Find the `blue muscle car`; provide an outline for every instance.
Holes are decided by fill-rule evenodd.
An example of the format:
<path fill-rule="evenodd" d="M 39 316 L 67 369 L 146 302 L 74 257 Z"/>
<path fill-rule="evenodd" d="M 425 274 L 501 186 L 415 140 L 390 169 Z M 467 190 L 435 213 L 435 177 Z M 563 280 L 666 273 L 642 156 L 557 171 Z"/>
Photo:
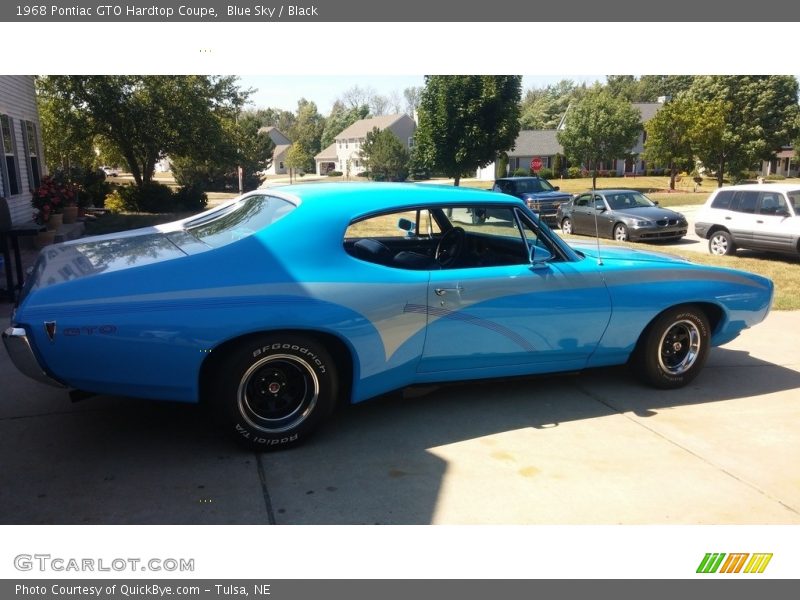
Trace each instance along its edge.
<path fill-rule="evenodd" d="M 218 409 L 228 430 L 246 446 L 263 449 L 289 446 L 306 438 L 339 401 L 357 402 L 412 384 L 569 371 L 629 363 L 638 376 L 658 388 L 676 388 L 692 380 L 702 368 L 711 346 L 728 342 L 746 328 L 763 320 L 772 304 L 772 281 L 746 272 L 696 265 L 674 257 L 623 248 L 572 248 L 541 223 L 524 201 L 504 194 L 460 188 L 403 184 L 323 184 L 292 186 L 254 191 L 199 215 L 167 225 L 58 244 L 42 251 L 2 339 L 18 369 L 34 378 L 77 391 L 189 402 L 206 402 Z M 476 210 L 488 217 L 474 223 Z"/>

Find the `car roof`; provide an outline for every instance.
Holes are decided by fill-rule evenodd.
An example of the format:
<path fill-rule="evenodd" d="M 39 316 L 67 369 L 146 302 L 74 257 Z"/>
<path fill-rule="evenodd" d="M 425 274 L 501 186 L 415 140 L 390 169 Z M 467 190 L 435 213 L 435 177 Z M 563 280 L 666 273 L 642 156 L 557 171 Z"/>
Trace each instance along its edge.
<path fill-rule="evenodd" d="M 460 204 L 523 204 L 520 200 L 514 197 L 481 189 L 431 184 L 407 183 L 322 183 L 279 186 L 257 190 L 285 197 L 304 209 L 319 209 L 324 212 L 326 218 L 346 218 L 350 220 L 363 215 L 407 207 L 423 205 L 428 206 Z"/>
<path fill-rule="evenodd" d="M 745 184 L 725 186 L 716 190 L 714 193 L 725 190 L 760 191 L 774 191 L 783 192 L 796 191 L 800 190 L 800 183 L 767 183 L 757 184 Z"/>
<path fill-rule="evenodd" d="M 643 193 L 638 190 L 634 189 L 618 188 L 613 189 L 595 189 L 594 193 L 602 194 L 625 193 L 638 193 L 644 195 Z M 592 190 L 587 190 L 581 193 L 592 193 Z"/>
<path fill-rule="evenodd" d="M 536 176 L 512 176 L 510 177 L 504 177 L 496 179 L 496 181 L 509 181 L 530 180 L 542 180 L 543 178 Z"/>

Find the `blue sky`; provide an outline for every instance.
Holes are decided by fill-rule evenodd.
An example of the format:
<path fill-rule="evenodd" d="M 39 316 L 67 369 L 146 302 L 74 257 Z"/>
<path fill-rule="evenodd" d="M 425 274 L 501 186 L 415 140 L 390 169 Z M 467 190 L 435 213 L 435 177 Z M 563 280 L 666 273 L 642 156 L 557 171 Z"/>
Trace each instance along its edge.
<path fill-rule="evenodd" d="M 251 97 L 251 103 L 257 108 L 274 107 L 292 111 L 296 110 L 298 100 L 303 97 L 316 103 L 321 114 L 327 115 L 334 101 L 345 91 L 357 85 L 362 88 L 370 87 L 383 95 L 387 95 L 396 90 L 400 95 L 405 88 L 424 85 L 424 75 L 318 75 L 282 75 L 268 76 L 244 75 L 239 79 L 243 87 L 249 87 L 257 90 Z M 566 78 L 578 82 L 592 82 L 605 79 L 605 75 L 583 75 L 535 76 L 523 75 L 523 88 L 540 87 Z"/>

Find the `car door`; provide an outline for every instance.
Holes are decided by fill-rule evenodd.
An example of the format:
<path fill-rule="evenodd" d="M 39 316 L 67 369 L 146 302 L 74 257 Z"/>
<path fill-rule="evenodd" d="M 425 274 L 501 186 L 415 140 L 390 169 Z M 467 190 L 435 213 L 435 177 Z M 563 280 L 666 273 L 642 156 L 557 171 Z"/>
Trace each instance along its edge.
<path fill-rule="evenodd" d="M 611 311 L 609 295 L 595 261 L 571 261 L 559 257 L 551 244 L 549 251 L 557 254 L 553 259 L 542 265 L 532 265 L 526 251 L 522 250 L 517 264 L 474 266 L 431 271 L 427 299 L 428 322 L 422 357 L 418 369 L 421 373 L 439 374 L 434 379 L 447 373 L 492 376 L 568 370 L 582 368 L 596 347 L 607 325 Z M 524 223 L 517 222 L 518 248 L 547 247 L 547 237 L 538 232 L 534 223 L 526 218 Z M 467 227 L 467 236 L 478 235 Z"/>
<path fill-rule="evenodd" d="M 593 215 L 594 210 L 592 206 L 592 194 L 580 194 L 575 200 L 573 204 L 572 219 L 572 227 L 574 233 L 583 233 L 594 232 Z M 591 230 L 589 226 L 591 222 Z"/>
<path fill-rule="evenodd" d="M 784 194 L 777 191 L 760 192 L 754 221 L 752 228 L 752 237 L 751 248 L 785 253 L 794 251 L 798 230 L 798 219 L 793 217 Z"/>
<path fill-rule="evenodd" d="M 729 210 L 723 212 L 722 219 L 720 224 L 724 225 L 730 232 L 736 245 L 741 247 L 750 248 L 752 244 L 753 232 L 757 219 L 755 213 L 759 195 L 759 191 L 747 190 L 740 190 L 735 193 L 731 201 Z"/>

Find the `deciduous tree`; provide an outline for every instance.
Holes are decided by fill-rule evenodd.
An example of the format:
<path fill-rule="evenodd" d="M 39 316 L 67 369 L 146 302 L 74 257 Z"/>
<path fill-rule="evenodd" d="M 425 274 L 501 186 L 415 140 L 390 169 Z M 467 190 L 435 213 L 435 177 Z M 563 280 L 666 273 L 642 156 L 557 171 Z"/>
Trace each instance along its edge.
<path fill-rule="evenodd" d="M 404 181 L 408 176 L 409 153 L 401 141 L 390 131 L 386 129 L 382 130 L 376 127 L 372 131 L 367 133 L 365 141 L 362 145 L 360 152 L 360 158 L 364 162 L 370 178 L 377 181 Z"/>
<path fill-rule="evenodd" d="M 425 76 L 426 84 L 421 96 L 419 108 L 419 126 L 415 135 L 416 166 L 424 165 L 455 179 L 455 185 L 459 185 L 461 177 L 496 160 L 498 154 L 512 148 L 519 131 L 521 88 L 522 76 Z"/>

